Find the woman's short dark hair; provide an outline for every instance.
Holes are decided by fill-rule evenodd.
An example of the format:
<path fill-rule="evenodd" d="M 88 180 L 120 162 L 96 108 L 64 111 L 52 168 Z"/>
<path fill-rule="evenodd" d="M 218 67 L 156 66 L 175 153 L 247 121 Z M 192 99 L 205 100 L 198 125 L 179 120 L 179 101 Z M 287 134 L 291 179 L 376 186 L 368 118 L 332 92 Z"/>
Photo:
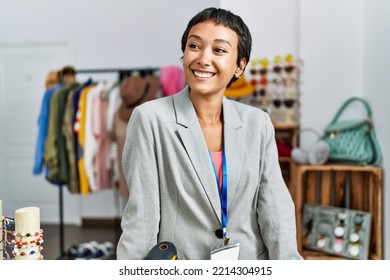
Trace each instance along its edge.
<path fill-rule="evenodd" d="M 250 32 L 247 26 L 242 19 L 238 16 L 229 11 L 219 8 L 207 8 L 200 12 L 191 19 L 188 24 L 186 29 L 183 34 L 181 42 L 181 46 L 183 53 L 184 53 L 189 33 L 192 27 L 199 23 L 209 20 L 213 21 L 217 24 L 221 24 L 227 27 L 236 32 L 238 39 L 238 47 L 237 45 L 238 52 L 237 63 L 238 67 L 242 58 L 245 58 L 247 63 L 249 62 L 250 58 L 252 44 L 252 40 Z M 228 87 L 237 79 L 234 75 L 227 87 Z"/>

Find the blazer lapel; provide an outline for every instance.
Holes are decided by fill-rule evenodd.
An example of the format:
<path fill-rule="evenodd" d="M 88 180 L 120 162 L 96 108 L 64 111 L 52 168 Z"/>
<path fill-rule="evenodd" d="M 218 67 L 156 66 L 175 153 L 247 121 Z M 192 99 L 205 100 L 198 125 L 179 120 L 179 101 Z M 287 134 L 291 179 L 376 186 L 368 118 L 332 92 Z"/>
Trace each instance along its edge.
<path fill-rule="evenodd" d="M 206 142 L 197 119 L 195 110 L 189 97 L 189 91 L 187 86 L 183 91 L 173 96 L 177 122 L 179 124 L 178 133 L 200 181 L 204 190 L 206 193 L 217 217 L 221 222 L 221 207 L 219 195 L 216 185 L 215 178 L 210 159 Z M 226 98 L 223 98 L 224 130 L 224 144 L 227 168 L 228 184 L 228 208 L 232 201 L 239 182 L 242 166 L 244 162 L 245 149 L 240 149 L 240 146 L 245 143 L 244 134 L 241 120 L 232 102 Z"/>
<path fill-rule="evenodd" d="M 228 210 L 232 201 L 239 182 L 242 166 L 244 162 L 245 149 L 240 148 L 245 142 L 244 130 L 242 127 L 242 123 L 237 111 L 234 106 L 233 102 L 224 97 L 223 102 L 224 126 L 224 143 L 226 160 L 228 181 Z"/>
<path fill-rule="evenodd" d="M 173 96 L 174 106 L 176 113 L 176 120 L 178 125 L 178 133 L 185 149 L 194 168 L 204 190 L 210 202 L 219 221 L 221 221 L 221 209 L 220 200 L 212 165 L 208 152 L 208 148 L 203 135 L 201 128 L 197 119 L 195 110 L 189 96 L 189 91 L 188 86 L 179 93 Z"/>

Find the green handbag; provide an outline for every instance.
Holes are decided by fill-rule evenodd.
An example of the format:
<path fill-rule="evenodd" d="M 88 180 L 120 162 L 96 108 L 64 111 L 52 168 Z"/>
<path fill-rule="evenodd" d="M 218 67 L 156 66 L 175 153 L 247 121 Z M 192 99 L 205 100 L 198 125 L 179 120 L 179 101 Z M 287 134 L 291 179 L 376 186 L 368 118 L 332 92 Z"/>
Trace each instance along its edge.
<path fill-rule="evenodd" d="M 325 142 L 329 145 L 330 149 L 329 161 L 348 164 L 379 165 L 382 163 L 382 153 L 374 130 L 371 115 L 372 117 L 372 111 L 367 101 L 361 98 L 353 97 L 344 102 L 344 103 L 337 112 L 330 124 L 326 126 L 323 138 Z M 339 118 L 346 108 L 354 101 L 360 101 L 364 106 L 367 113 L 367 118 L 360 120 L 353 120 L 339 121 Z"/>

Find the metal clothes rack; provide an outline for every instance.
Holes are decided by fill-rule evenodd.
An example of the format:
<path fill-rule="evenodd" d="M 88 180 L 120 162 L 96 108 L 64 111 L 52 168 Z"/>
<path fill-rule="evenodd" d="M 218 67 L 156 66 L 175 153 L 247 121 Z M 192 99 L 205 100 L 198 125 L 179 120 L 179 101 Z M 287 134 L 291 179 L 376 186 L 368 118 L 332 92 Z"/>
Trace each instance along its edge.
<path fill-rule="evenodd" d="M 143 68 L 111 68 L 91 69 L 86 69 L 76 70 L 76 74 L 80 74 L 105 73 L 118 73 L 119 75 L 119 81 L 121 81 L 135 73 L 138 73 L 143 77 L 154 74 L 160 70 L 160 68 L 156 67 L 145 67 Z"/>
<path fill-rule="evenodd" d="M 150 75 L 153 75 L 161 69 L 157 67 L 145 67 L 143 68 L 110 68 L 80 69 L 76 70 L 76 74 L 90 74 L 117 73 L 119 74 L 118 81 L 120 82 L 135 73 L 139 73 L 143 77 Z M 59 188 L 59 228 L 60 234 L 59 232 L 60 246 L 60 257 L 57 259 L 66 259 L 65 248 L 64 222 L 64 208 L 63 197 L 64 197 L 63 193 L 64 185 L 60 185 Z"/>

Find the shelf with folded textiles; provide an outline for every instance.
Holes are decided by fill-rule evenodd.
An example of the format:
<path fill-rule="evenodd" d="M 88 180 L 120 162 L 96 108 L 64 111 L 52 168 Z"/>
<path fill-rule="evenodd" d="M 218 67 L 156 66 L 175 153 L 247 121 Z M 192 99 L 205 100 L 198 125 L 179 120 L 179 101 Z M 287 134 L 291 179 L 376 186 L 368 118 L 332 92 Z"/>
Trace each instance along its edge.
<path fill-rule="evenodd" d="M 287 186 L 290 191 L 291 195 L 293 195 L 291 192 L 291 181 L 293 169 L 292 167 L 294 163 L 291 157 L 292 144 L 291 146 L 293 136 L 299 129 L 300 125 L 296 123 L 274 122 L 273 123 L 275 130 L 275 139 L 276 139 L 279 156 L 279 162 L 281 169 L 283 177 Z"/>
<path fill-rule="evenodd" d="M 306 259 L 347 259 L 339 255 L 327 253 L 307 248 L 307 237 L 303 232 L 309 232 L 307 228 L 308 224 L 304 222 L 304 210 L 305 204 L 310 204 L 319 205 L 325 207 L 336 207 L 365 212 L 370 213 L 371 217 L 371 232 L 369 242 L 369 248 L 368 259 L 375 260 L 383 259 L 383 194 L 382 171 L 381 167 L 375 166 L 365 166 L 334 164 L 316 165 L 300 165 L 294 164 L 294 168 L 291 188 L 294 195 L 294 201 L 296 209 L 296 216 L 298 248 L 302 255 Z"/>

